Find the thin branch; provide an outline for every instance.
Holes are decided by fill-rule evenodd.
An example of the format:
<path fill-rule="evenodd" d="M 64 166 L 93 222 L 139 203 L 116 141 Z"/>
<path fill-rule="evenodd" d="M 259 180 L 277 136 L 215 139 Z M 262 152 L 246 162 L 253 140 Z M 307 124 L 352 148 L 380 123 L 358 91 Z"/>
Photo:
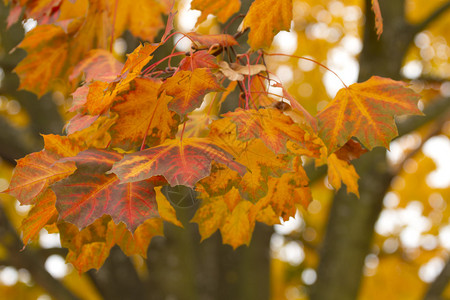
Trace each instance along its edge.
<path fill-rule="evenodd" d="M 15 160 L 20 158 L 26 155 L 31 152 L 38 150 L 38 149 L 30 144 L 26 138 L 27 136 L 26 132 L 17 128 L 11 124 L 7 119 L 0 115 L 0 145 L 3 145 L 0 148 L 0 158 L 12 165 L 16 164 Z"/>
<path fill-rule="evenodd" d="M 424 111 L 423 109 L 424 116 L 410 116 L 404 121 L 398 123 L 398 136 L 397 138 L 409 133 L 438 118 L 442 115 L 446 114 L 446 112 L 450 110 L 450 97 L 446 98 L 442 98 L 434 101 L 425 107 Z"/>
<path fill-rule="evenodd" d="M 437 135 L 441 133 L 442 129 L 442 127 L 444 124 L 446 120 L 446 115 L 443 115 L 434 125 L 433 123 L 433 128 L 423 137 L 420 144 L 405 155 L 401 162 L 400 162 L 394 167 L 393 174 L 399 174 L 405 164 L 409 159 L 413 157 L 421 150 L 423 146 L 428 140 Z"/>
<path fill-rule="evenodd" d="M 437 277 L 429 286 L 423 299 L 426 300 L 442 300 L 441 295 L 447 286 L 450 281 L 450 259 L 449 259 L 441 272 Z"/>
<path fill-rule="evenodd" d="M 78 300 L 79 298 L 75 295 L 65 286 L 61 282 L 50 275 L 45 268 L 44 263 L 44 259 L 40 256 L 38 251 L 28 248 L 22 251 L 23 245 L 17 233 L 7 217 L 1 205 L 0 206 L 0 242 L 8 253 L 8 261 L 3 261 L 17 268 L 24 268 L 28 270 L 36 283 L 47 291 L 50 295 L 56 299 L 67 300 Z"/>
<path fill-rule="evenodd" d="M 444 13 L 449 9 L 450 9 L 450 1 L 448 1 L 444 3 L 439 7 L 424 20 L 423 22 L 416 25 L 412 27 L 412 31 L 413 35 L 414 35 L 422 31 L 427 28 L 430 24 L 436 20 Z"/>

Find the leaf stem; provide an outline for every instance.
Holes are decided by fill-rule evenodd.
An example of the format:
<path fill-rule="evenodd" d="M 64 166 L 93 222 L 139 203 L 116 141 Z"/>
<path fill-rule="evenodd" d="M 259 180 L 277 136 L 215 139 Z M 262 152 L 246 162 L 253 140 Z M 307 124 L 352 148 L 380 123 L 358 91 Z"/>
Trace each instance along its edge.
<path fill-rule="evenodd" d="M 168 56 L 165 57 L 151 65 L 144 70 L 143 69 L 142 74 L 147 74 L 151 72 L 155 67 L 164 61 L 164 60 L 169 59 L 174 56 L 182 55 L 186 54 L 183 52 L 175 52 L 177 53 L 173 53 Z"/>
<path fill-rule="evenodd" d="M 112 53 L 114 39 L 115 29 L 116 18 L 117 14 L 118 0 L 115 0 L 114 12 L 113 16 L 112 29 L 110 45 L 109 50 Z"/>
<path fill-rule="evenodd" d="M 185 129 L 186 123 L 187 121 L 183 123 L 183 126 L 182 131 L 180 137 L 180 142 L 182 142 Z"/>
<path fill-rule="evenodd" d="M 145 132 L 141 146 L 140 151 L 144 150 L 146 139 L 148 135 L 149 130 L 154 118 L 156 112 L 159 104 L 161 102 L 160 99 L 161 99 L 160 96 L 157 100 L 157 102 L 154 109 L 148 125 Z M 165 93 L 163 93 L 164 95 L 165 97 Z"/>
<path fill-rule="evenodd" d="M 346 89 L 349 88 L 339 76 L 338 74 L 326 66 L 313 59 L 312 59 L 305 57 L 293 55 L 286 54 L 280 53 L 268 53 L 264 52 L 265 55 L 272 56 L 283 56 L 292 57 L 294 58 L 306 60 L 314 63 L 318 65 L 327 70 L 333 74 L 339 79 Z"/>

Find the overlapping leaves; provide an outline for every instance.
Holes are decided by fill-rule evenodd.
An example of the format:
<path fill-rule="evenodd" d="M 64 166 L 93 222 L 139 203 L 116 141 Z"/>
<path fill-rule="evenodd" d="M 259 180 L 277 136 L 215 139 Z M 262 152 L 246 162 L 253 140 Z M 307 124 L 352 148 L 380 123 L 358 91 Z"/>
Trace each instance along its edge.
<path fill-rule="evenodd" d="M 402 83 L 379 77 L 343 88 L 332 102 L 314 118 L 277 82 L 273 86 L 282 87 L 283 95 L 291 104 L 274 99 L 269 92 L 266 75 L 270 73 L 259 57 L 250 65 L 230 54 L 224 61 L 218 54 L 238 44 L 231 34 L 203 35 L 195 33 L 186 34 L 194 43 L 190 53 L 183 58 L 178 67 L 154 71 L 159 62 L 149 65 L 155 51 L 166 42 L 139 45 L 122 64 L 106 49 L 114 26 L 115 34 L 121 32 L 128 21 L 135 36 L 151 39 L 161 27 L 161 12 L 168 11 L 164 1 L 140 1 L 129 7 L 120 2 L 116 8 L 111 1 L 90 1 L 87 8 L 63 0 L 41 2 L 47 5 L 41 9 L 32 8 L 25 13 L 37 16 L 40 25 L 30 33 L 20 46 L 29 52 L 27 58 L 15 69 L 21 78 L 21 87 L 43 94 L 62 82 L 68 82 L 70 92 L 80 79 L 86 82 L 73 93 L 74 102 L 70 110 L 77 113 L 66 127 L 67 137 L 44 135 L 45 145 L 44 150 L 29 155 L 18 161 L 8 192 L 24 204 L 35 204 L 22 225 L 24 244 L 34 239 L 42 228 L 49 225 L 58 227 L 64 247 L 70 249 L 67 258 L 80 272 L 101 267 L 113 245 L 119 245 L 127 255 L 138 254 L 145 256 L 151 238 L 162 233 L 162 220 L 181 226 L 174 209 L 161 191 L 162 187 L 182 185 L 195 189 L 202 203 L 191 221 L 197 223 L 203 240 L 219 229 L 224 242 L 235 248 L 250 241 L 255 221 L 272 225 L 294 216 L 298 205 L 306 206 L 311 199 L 307 176 L 302 166 L 304 157 L 315 159 L 317 164 L 328 164 L 328 180 L 337 190 L 345 183 L 348 191 L 358 195 L 357 175 L 350 161 L 376 146 L 386 146 L 396 134 L 394 115 L 421 113 L 415 105 L 419 97 Z M 292 18 L 292 0 L 255 0 L 244 19 L 243 28 L 250 28 L 249 43 L 254 50 L 269 47 L 276 32 L 289 29 Z M 202 11 L 200 23 L 210 14 L 215 14 L 222 23 L 239 9 L 240 1 L 222 1 L 194 0 L 191 7 Z M 241 90 L 241 107 L 220 116 L 218 112 L 238 85 Z M 59 13 L 51 13 L 53 7 L 63 7 Z M 110 22 L 115 8 L 117 23 Z M 139 9 L 146 17 L 135 18 Z M 172 27 L 168 25 L 164 37 Z"/>

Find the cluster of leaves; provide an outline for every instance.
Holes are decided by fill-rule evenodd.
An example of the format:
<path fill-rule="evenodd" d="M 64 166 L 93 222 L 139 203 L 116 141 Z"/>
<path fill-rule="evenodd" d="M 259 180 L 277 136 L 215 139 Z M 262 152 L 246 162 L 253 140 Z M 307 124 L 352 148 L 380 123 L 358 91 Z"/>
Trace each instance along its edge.
<path fill-rule="evenodd" d="M 13 18 L 18 18 L 23 6 L 26 17 L 35 18 L 40 24 L 27 34 L 20 46 L 29 53 L 16 69 L 21 79 L 21 87 L 41 95 L 55 88 L 74 89 L 71 111 L 76 113 L 66 126 L 67 136 L 44 135 L 45 146 L 43 150 L 29 155 L 18 161 L 7 193 L 15 197 L 24 205 L 34 205 L 22 225 L 24 244 L 35 239 L 42 228 L 61 234 L 62 245 L 70 250 L 67 259 L 81 272 L 101 266 L 113 245 L 118 244 L 127 255 L 138 254 L 145 256 L 151 237 L 162 234 L 163 219 L 180 226 L 174 209 L 162 191 L 164 186 L 185 186 L 195 189 L 201 203 L 192 221 L 197 223 L 203 240 L 219 229 L 224 242 L 234 247 L 249 243 L 256 220 L 271 225 L 295 215 L 297 205 L 306 205 L 311 199 L 307 176 L 302 166 L 305 161 L 314 161 L 317 165 L 328 164 L 328 180 L 338 190 L 344 182 L 348 191 L 358 195 L 357 174 L 350 161 L 377 146 L 386 146 L 397 134 L 394 115 L 421 114 L 416 105 L 419 96 L 401 82 L 375 76 L 365 82 L 343 87 L 329 104 L 315 116 L 310 115 L 273 77 L 264 64 L 265 48 L 269 47 L 275 34 L 282 30 L 288 30 L 292 19 L 292 0 L 255 0 L 244 18 L 241 31 L 236 34 L 201 35 L 196 33 L 184 34 L 194 43 L 190 53 L 174 53 L 168 56 L 169 68 L 158 70 L 161 61 L 152 61 L 155 51 L 170 40 L 173 16 L 166 2 L 155 0 L 127 5 L 125 1 L 100 0 L 87 2 L 62 0 L 30 1 L 15 1 Z M 169 14 L 165 32 L 160 42 L 140 45 L 121 64 L 107 48 L 111 46 L 115 34 L 120 35 L 127 25 L 133 34 L 151 41 L 162 26 L 161 12 Z M 192 8 L 201 10 L 200 23 L 211 13 L 217 15 L 219 21 L 224 22 L 240 9 L 239 0 L 223 1 L 193 0 Z M 221 115 L 219 111 L 235 89 L 240 89 L 239 108 Z M 249 29 L 248 42 L 252 50 L 242 54 L 236 54 L 238 43 L 236 38 Z M 130 18 L 136 9 L 149 11 L 148 19 Z M 283 96 L 269 93 L 269 86 L 282 88 Z M 183 56 L 178 66 L 170 66 L 170 59 L 175 56 Z"/>

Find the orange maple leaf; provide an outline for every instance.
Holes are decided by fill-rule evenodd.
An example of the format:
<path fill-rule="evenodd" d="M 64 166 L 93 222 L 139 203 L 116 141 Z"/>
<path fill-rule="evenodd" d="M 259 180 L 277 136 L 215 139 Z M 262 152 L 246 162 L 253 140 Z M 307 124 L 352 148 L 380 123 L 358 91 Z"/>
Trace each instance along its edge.
<path fill-rule="evenodd" d="M 340 159 L 333 152 L 328 158 L 327 165 L 328 163 L 328 180 L 331 185 L 338 191 L 341 187 L 341 183 L 344 183 L 347 187 L 348 193 L 354 193 L 359 198 L 358 181 L 359 177 L 354 167 L 349 163 L 345 161 Z"/>
<path fill-rule="evenodd" d="M 116 9 L 115 30 L 117 37 L 121 35 L 126 28 L 136 37 L 138 37 L 144 40 L 151 41 L 155 38 L 160 30 L 165 26 L 162 18 L 162 14 L 167 14 L 169 10 L 169 5 L 166 5 L 164 0 L 134 0 L 133 3 L 126 1 L 118 1 L 118 6 L 112 9 Z"/>
<path fill-rule="evenodd" d="M 354 84 L 346 88 L 340 89 L 334 99 L 323 110 L 318 113 L 317 117 L 319 121 L 319 135 L 323 140 L 329 149 L 329 153 L 332 153 L 342 146 L 354 135 L 364 146 L 370 150 L 376 146 L 383 146 L 388 147 L 390 141 L 398 134 L 394 120 L 394 115 L 414 114 L 421 115 L 422 113 L 417 107 L 417 102 L 420 96 L 412 90 L 406 87 L 405 83 L 381 77 L 374 76 L 365 82 Z"/>
<path fill-rule="evenodd" d="M 219 22 L 224 23 L 228 20 L 230 16 L 239 11 L 241 4 L 239 0 L 193 0 L 191 4 L 191 8 L 195 10 L 200 10 L 202 13 L 200 17 L 199 17 L 195 26 L 197 26 L 205 20 L 209 14 L 216 15 Z"/>
<path fill-rule="evenodd" d="M 380 5 L 378 0 L 372 0 L 372 10 L 374 11 L 375 17 L 375 22 L 376 32 L 378 36 L 379 39 L 383 31 L 383 21 L 381 13 Z"/>
<path fill-rule="evenodd" d="M 286 143 L 288 139 L 301 145 L 305 148 L 313 147 L 315 150 L 318 145 L 312 144 L 308 140 L 310 134 L 293 121 L 290 117 L 284 114 L 280 110 L 273 108 L 267 108 L 258 110 L 250 109 L 247 110 L 239 109 L 233 112 L 229 112 L 223 115 L 229 118 L 237 125 L 238 138 L 244 141 L 257 138 L 262 140 L 267 147 L 276 153 L 286 153 Z"/>
<path fill-rule="evenodd" d="M 248 42 L 252 49 L 256 50 L 260 48 L 268 48 L 271 44 L 274 37 L 280 30 L 289 30 L 291 25 L 292 17 L 292 0 L 255 0 L 250 7 L 249 11 L 243 21 L 243 30 L 250 27 L 250 32 Z"/>
<path fill-rule="evenodd" d="M 27 245 L 30 240 L 34 240 L 39 234 L 42 229 L 48 224 L 57 221 L 58 214 L 55 205 L 56 197 L 51 189 L 46 189 L 44 193 L 36 200 L 36 204 L 29 212 L 26 218 L 23 219 L 22 223 L 20 228 L 23 234 L 22 239 L 25 246 Z"/>
<path fill-rule="evenodd" d="M 27 33 L 26 38 L 17 46 L 24 49 L 28 54 L 17 66 L 14 70 L 18 75 L 20 79 L 20 89 L 26 89 L 35 93 L 40 97 L 56 85 L 58 77 L 66 73 L 67 69 L 65 63 L 68 57 L 69 38 L 65 31 L 60 26 L 54 25 L 42 25 Z"/>
<path fill-rule="evenodd" d="M 179 71 L 173 76 L 167 79 L 160 88 L 161 91 L 165 91 L 167 95 L 175 97 L 170 101 L 168 106 L 170 110 L 174 111 L 182 116 L 192 111 L 196 108 L 200 107 L 204 97 L 208 92 L 217 91 L 221 89 L 220 85 L 218 83 L 216 78 L 208 68 L 198 68 L 191 71 Z"/>
<path fill-rule="evenodd" d="M 167 105 L 171 98 L 163 93 L 158 98 L 158 90 L 163 82 L 149 79 L 137 78 L 134 81 L 134 89 L 122 97 L 123 100 L 115 104 L 111 107 L 111 111 L 119 115 L 111 129 L 112 137 L 111 145 L 119 147 L 128 150 L 135 146 L 141 145 L 145 138 L 149 146 L 157 145 L 169 138 L 174 137 L 178 127 L 178 116 L 173 112 L 168 110 Z"/>

